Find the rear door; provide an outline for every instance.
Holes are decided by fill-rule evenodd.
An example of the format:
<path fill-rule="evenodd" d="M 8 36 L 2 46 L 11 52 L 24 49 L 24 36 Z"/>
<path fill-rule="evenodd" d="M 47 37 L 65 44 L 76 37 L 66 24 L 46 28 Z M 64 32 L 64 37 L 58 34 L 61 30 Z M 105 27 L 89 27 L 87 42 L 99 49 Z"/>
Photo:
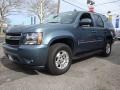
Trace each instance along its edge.
<path fill-rule="evenodd" d="M 104 23 L 100 15 L 94 14 L 92 14 L 92 15 L 94 22 L 94 30 L 92 32 L 95 43 L 94 41 L 94 49 L 99 49 L 103 48 L 104 44 L 104 38 L 105 34 L 104 30 L 105 32 Z"/>

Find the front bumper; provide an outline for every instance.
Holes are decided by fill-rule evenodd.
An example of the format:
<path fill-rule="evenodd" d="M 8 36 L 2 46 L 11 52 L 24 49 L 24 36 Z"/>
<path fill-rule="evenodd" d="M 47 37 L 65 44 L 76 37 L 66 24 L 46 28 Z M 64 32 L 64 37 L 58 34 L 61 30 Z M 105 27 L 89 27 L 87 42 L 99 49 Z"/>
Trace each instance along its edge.
<path fill-rule="evenodd" d="M 4 53 L 8 56 L 11 56 L 13 60 L 13 62 L 17 62 L 16 63 L 25 65 L 38 66 L 44 67 L 46 65 L 47 61 L 48 53 L 48 49 L 47 45 L 21 45 L 17 47 L 11 46 L 12 45 L 3 44 Z"/>

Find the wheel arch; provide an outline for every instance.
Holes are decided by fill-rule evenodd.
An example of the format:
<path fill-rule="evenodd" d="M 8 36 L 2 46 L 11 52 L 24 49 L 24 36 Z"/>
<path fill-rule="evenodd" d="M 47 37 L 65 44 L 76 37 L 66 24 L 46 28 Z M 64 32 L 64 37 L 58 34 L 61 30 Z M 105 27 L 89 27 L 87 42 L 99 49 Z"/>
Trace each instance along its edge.
<path fill-rule="evenodd" d="M 69 36 L 65 36 L 67 37 L 57 37 L 53 39 L 49 42 L 49 47 L 57 43 L 63 43 L 69 46 L 73 52 L 74 48 L 75 44 L 74 45 L 75 42 L 73 38 Z"/>
<path fill-rule="evenodd" d="M 112 36 L 111 36 L 106 36 L 106 41 L 110 41 L 111 45 L 114 41 Z"/>

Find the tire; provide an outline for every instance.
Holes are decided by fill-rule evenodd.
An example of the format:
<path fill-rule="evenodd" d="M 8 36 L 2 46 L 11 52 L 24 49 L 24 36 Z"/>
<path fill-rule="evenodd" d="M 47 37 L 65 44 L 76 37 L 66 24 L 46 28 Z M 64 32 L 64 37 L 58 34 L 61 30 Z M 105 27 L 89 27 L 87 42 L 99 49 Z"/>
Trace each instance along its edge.
<path fill-rule="evenodd" d="M 117 39 L 120 41 L 120 38 Z"/>
<path fill-rule="evenodd" d="M 54 75 L 59 75 L 63 74 L 68 71 L 71 65 L 72 61 L 71 57 L 72 55 L 72 53 L 70 47 L 65 44 L 61 43 L 57 43 L 57 44 L 52 45 L 49 50 L 49 56 L 48 60 L 47 67 L 50 73 Z"/>
<path fill-rule="evenodd" d="M 111 53 L 112 45 L 110 41 L 107 41 L 103 50 L 102 54 L 105 58 L 106 57 L 110 56 Z"/>

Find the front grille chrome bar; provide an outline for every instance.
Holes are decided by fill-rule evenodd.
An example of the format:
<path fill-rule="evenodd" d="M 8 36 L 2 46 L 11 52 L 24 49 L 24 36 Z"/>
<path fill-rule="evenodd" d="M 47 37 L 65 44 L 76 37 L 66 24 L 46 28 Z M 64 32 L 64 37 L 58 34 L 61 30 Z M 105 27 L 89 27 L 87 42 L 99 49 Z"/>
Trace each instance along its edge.
<path fill-rule="evenodd" d="M 6 39 L 11 40 L 20 40 L 21 36 L 12 36 L 6 35 Z"/>

